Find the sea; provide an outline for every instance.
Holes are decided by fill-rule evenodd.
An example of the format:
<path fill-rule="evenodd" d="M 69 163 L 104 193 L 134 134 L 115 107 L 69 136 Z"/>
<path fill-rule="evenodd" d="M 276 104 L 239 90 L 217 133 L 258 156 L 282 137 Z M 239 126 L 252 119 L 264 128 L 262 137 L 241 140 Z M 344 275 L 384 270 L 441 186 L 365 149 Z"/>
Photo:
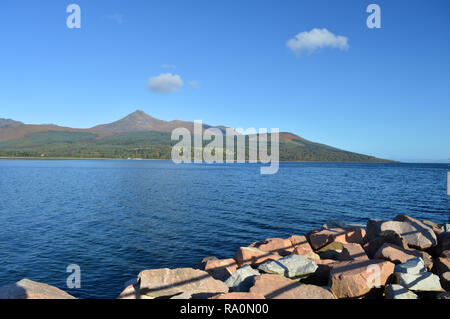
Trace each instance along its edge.
<path fill-rule="evenodd" d="M 116 298 L 129 280 L 135 278 L 143 269 L 193 267 L 205 257 L 232 258 L 237 248 L 271 237 L 288 237 L 294 234 L 300 235 L 319 228 L 329 220 L 342 220 L 349 223 L 364 224 L 371 218 L 389 220 L 400 214 L 441 223 L 450 222 L 450 197 L 446 193 L 447 173 L 450 169 L 448 164 L 353 163 L 283 162 L 275 175 L 260 175 L 260 164 L 177 164 L 167 161 L 103 160 L 0 160 L 0 286 L 26 278 L 56 286 L 79 298 Z M 80 269 L 80 287 L 69 288 L 67 282 L 74 265 Z"/>

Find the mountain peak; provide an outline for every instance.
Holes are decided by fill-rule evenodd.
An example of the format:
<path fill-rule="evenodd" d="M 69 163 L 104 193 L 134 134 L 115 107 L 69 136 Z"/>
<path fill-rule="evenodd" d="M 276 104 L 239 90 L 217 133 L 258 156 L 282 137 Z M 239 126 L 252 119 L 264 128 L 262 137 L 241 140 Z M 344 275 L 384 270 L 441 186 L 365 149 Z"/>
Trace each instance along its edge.
<path fill-rule="evenodd" d="M 135 112 L 131 113 L 122 119 L 132 118 L 130 119 L 154 119 L 154 118 L 148 115 L 148 114 L 141 110 L 136 110 Z"/>
<path fill-rule="evenodd" d="M 137 110 L 132 113 L 128 115 L 136 115 L 143 116 L 147 116 L 149 115 L 145 113 L 145 112 L 141 110 Z"/>
<path fill-rule="evenodd" d="M 97 131 L 113 133 L 118 133 L 136 131 L 146 131 L 157 130 L 157 128 L 161 123 L 165 122 L 152 117 L 141 110 L 136 110 L 136 111 L 117 121 L 109 124 L 101 125 L 92 128 Z"/>

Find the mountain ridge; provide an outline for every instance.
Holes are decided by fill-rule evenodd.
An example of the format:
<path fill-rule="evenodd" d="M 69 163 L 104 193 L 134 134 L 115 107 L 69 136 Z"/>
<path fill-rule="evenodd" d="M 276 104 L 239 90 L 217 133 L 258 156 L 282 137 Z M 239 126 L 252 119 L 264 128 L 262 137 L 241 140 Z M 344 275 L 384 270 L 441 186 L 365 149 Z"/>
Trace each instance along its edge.
<path fill-rule="evenodd" d="M 0 119 L 0 156 L 21 156 L 25 157 L 36 156 L 44 157 L 52 154 L 56 157 L 91 157 L 124 158 L 144 156 L 145 158 L 170 159 L 170 151 L 174 143 L 171 139 L 171 132 L 177 128 L 186 128 L 192 133 L 194 129 L 194 122 L 177 120 L 169 121 L 160 120 L 149 115 L 140 109 L 116 121 L 84 129 L 73 128 L 49 124 L 42 125 L 28 124 L 9 119 Z M 390 162 L 389 160 L 379 159 L 369 155 L 359 154 L 335 148 L 331 146 L 310 141 L 290 132 L 279 132 L 280 148 L 280 160 L 291 161 L 343 161 Z M 203 124 L 202 132 L 213 127 L 224 133 L 227 127 L 222 125 L 214 126 Z M 140 149 L 142 154 L 138 154 L 136 149 Z M 250 134 L 247 138 L 255 138 Z"/>

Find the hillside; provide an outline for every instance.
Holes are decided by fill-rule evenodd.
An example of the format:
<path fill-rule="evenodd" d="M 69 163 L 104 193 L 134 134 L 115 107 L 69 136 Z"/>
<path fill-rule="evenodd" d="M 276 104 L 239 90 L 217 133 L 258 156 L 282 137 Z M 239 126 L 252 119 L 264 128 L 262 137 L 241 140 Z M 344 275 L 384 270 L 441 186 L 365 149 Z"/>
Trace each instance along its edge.
<path fill-rule="evenodd" d="M 113 158 L 170 159 L 172 146 L 177 143 L 171 140 L 171 133 L 174 128 L 183 127 L 193 132 L 193 123 L 182 121 L 163 121 L 152 117 L 141 111 L 137 111 L 120 120 L 109 124 L 99 125 L 89 129 L 78 129 L 49 125 L 29 125 L 11 120 L 0 119 L 0 157 L 96 158 Z M 280 146 L 280 161 L 333 161 L 356 162 L 387 162 L 385 160 L 362 154 L 353 153 L 310 141 L 288 132 L 279 133 Z M 204 123 L 203 130 L 213 127 Z M 225 131 L 226 126 L 217 126 L 220 130 Z M 248 135 L 247 140 L 256 137 Z"/>

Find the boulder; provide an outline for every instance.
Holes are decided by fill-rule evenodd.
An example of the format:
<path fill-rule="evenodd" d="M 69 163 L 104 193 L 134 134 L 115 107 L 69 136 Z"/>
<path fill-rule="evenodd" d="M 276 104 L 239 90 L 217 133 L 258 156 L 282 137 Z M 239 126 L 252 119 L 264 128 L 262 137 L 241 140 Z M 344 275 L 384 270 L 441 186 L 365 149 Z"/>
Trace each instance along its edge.
<path fill-rule="evenodd" d="M 396 273 L 401 273 L 415 275 L 417 275 L 428 272 L 423 261 L 421 258 L 416 257 L 414 258 L 409 260 L 401 264 L 396 265 L 394 269 L 395 274 Z"/>
<path fill-rule="evenodd" d="M 445 291 L 450 291 L 450 272 L 446 272 L 442 274 L 441 273 L 440 279 L 441 285 Z"/>
<path fill-rule="evenodd" d="M 405 241 L 401 236 L 393 231 L 384 231 L 377 237 L 367 242 L 363 247 L 367 254 L 370 259 L 373 259 L 375 255 L 382 246 L 387 243 L 395 245 L 400 247 L 403 249 L 408 249 L 407 243 Z"/>
<path fill-rule="evenodd" d="M 427 220 L 423 220 L 422 222 L 427 225 L 433 228 L 440 228 L 439 224 L 436 223 L 432 221 Z"/>
<path fill-rule="evenodd" d="M 218 258 L 214 256 L 208 256 L 210 257 L 206 257 L 201 260 L 202 261 L 193 268 L 197 269 L 204 270 L 204 268 L 207 262 L 211 260 L 218 260 Z"/>
<path fill-rule="evenodd" d="M 437 258 L 432 269 L 432 272 L 439 276 L 441 276 L 443 273 L 448 272 L 450 271 L 450 258 L 446 258 L 440 257 L 438 258 Z"/>
<path fill-rule="evenodd" d="M 251 286 L 253 282 L 253 277 L 260 275 L 259 271 L 254 269 L 250 266 L 246 264 L 235 271 L 224 283 L 229 287 L 231 292 L 247 292 Z"/>
<path fill-rule="evenodd" d="M 255 293 L 241 292 L 232 292 L 230 293 L 222 294 L 214 296 L 208 299 L 228 300 L 240 299 L 244 300 L 257 299 L 265 299 L 264 295 Z"/>
<path fill-rule="evenodd" d="M 359 244 L 352 243 L 348 243 L 343 245 L 343 249 L 340 255 L 339 256 L 339 260 L 343 261 L 356 260 L 362 261 L 369 260 L 369 259 L 364 250 L 363 247 Z"/>
<path fill-rule="evenodd" d="M 33 281 L 28 279 L 23 279 L 13 284 L 5 285 L 0 288 L 0 299 L 76 299 L 75 297 L 56 287 L 46 284 L 38 282 Z"/>
<path fill-rule="evenodd" d="M 206 297 L 220 293 L 224 293 L 228 292 L 228 288 L 226 284 L 221 281 L 215 279 L 206 272 L 205 271 L 189 268 L 170 269 L 164 268 L 165 269 L 143 270 L 138 276 L 138 282 L 140 283 L 139 294 L 141 297 L 162 298 L 169 298 L 183 293 L 192 295 L 194 297 Z"/>
<path fill-rule="evenodd" d="M 320 260 L 320 256 L 313 251 L 311 250 L 306 250 L 301 247 L 298 247 L 294 249 L 294 254 L 302 256 L 309 259 L 313 261 Z"/>
<path fill-rule="evenodd" d="M 444 232 L 450 233 L 450 223 L 445 223 L 447 224 L 443 224 L 441 227 L 441 228 L 443 231 Z"/>
<path fill-rule="evenodd" d="M 204 266 L 204 270 L 209 273 L 212 277 L 219 280 L 224 281 L 230 277 L 236 270 L 237 268 L 237 264 L 235 260 L 233 259 L 219 259 L 215 260 L 208 260 Z"/>
<path fill-rule="evenodd" d="M 272 274 L 264 274 L 254 278 L 254 285 L 250 288 L 250 292 L 264 295 L 266 299 L 335 299 L 332 293 L 327 288 L 300 283 L 280 275 Z"/>
<path fill-rule="evenodd" d="M 326 259 L 339 260 L 341 254 L 343 249 L 343 244 L 340 242 L 333 242 L 331 243 L 326 245 L 317 251 L 321 259 Z"/>
<path fill-rule="evenodd" d="M 426 225 L 431 227 L 432 229 L 435 233 L 437 235 L 441 234 L 443 231 L 443 230 L 438 224 L 428 220 L 423 220 L 422 222 Z"/>
<path fill-rule="evenodd" d="M 333 228 L 331 229 L 327 229 L 315 232 L 311 232 L 309 235 L 309 241 L 313 249 L 317 250 L 332 242 L 349 243 L 355 243 L 362 244 L 364 243 L 365 231 L 363 228 Z"/>
<path fill-rule="evenodd" d="M 407 250 L 395 245 L 387 243 L 384 243 L 375 254 L 374 257 L 376 259 L 383 259 L 388 260 L 396 264 L 400 264 L 405 262 L 411 259 L 416 258 L 416 256 L 409 253 L 408 252 Z"/>
<path fill-rule="evenodd" d="M 270 238 L 263 241 L 259 241 L 252 244 L 248 247 L 254 247 L 266 252 L 277 254 L 282 256 L 286 256 L 290 254 L 294 251 L 294 247 L 290 239 L 274 238 Z"/>
<path fill-rule="evenodd" d="M 385 231 L 393 231 L 402 237 L 411 248 L 424 250 L 437 244 L 436 236 L 431 227 L 417 220 L 415 220 L 406 216 L 401 215 L 396 217 L 396 221 L 389 221 L 369 220 L 367 224 L 367 236 L 370 241 L 378 237 Z"/>
<path fill-rule="evenodd" d="M 236 252 L 233 259 L 237 262 L 238 266 L 242 266 L 244 264 L 248 264 L 253 266 L 257 266 L 262 263 L 269 260 L 277 260 L 283 257 L 277 254 L 267 252 L 257 248 L 253 247 L 240 247 Z"/>
<path fill-rule="evenodd" d="M 434 247 L 433 252 L 436 257 L 441 255 L 444 252 L 448 250 L 450 250 L 450 232 L 443 232 L 437 236 L 437 241 L 438 243 L 436 247 Z"/>
<path fill-rule="evenodd" d="M 394 264 L 388 261 L 376 260 L 370 260 L 366 261 L 346 261 L 334 263 L 330 272 L 329 284 L 334 295 L 338 298 L 356 298 L 361 297 L 369 293 L 374 288 L 378 288 L 385 285 L 388 279 L 394 270 Z"/>
<path fill-rule="evenodd" d="M 440 283 L 440 279 L 438 276 L 428 272 L 417 274 L 404 273 L 396 272 L 394 278 L 394 282 L 408 289 L 414 291 L 441 291 L 443 290 Z"/>
<path fill-rule="evenodd" d="M 412 292 L 400 285 L 393 284 L 391 285 L 387 285 L 385 289 L 385 293 L 386 299 L 419 299 L 419 298 L 416 294 Z"/>
<path fill-rule="evenodd" d="M 433 259 L 431 255 L 424 251 L 410 249 L 406 251 L 408 253 L 417 256 L 415 257 L 420 257 L 424 262 L 425 265 L 428 270 L 431 270 L 433 266 Z"/>
<path fill-rule="evenodd" d="M 298 248 L 303 250 L 306 251 L 313 251 L 313 250 L 308 241 L 306 237 L 307 236 L 292 235 L 289 239 L 294 249 Z"/>
<path fill-rule="evenodd" d="M 317 250 L 317 253 L 323 253 L 327 251 L 333 250 L 335 251 L 342 252 L 344 245 L 342 242 L 332 242 L 328 244 Z"/>
<path fill-rule="evenodd" d="M 327 286 L 328 284 L 330 272 L 334 263 L 337 261 L 329 259 L 326 259 L 322 260 L 314 260 L 318 267 L 317 270 L 306 278 L 301 279 L 301 282 L 308 284 L 311 284 L 319 286 Z"/>
<path fill-rule="evenodd" d="M 257 269 L 266 273 L 283 275 L 286 277 L 293 278 L 304 277 L 310 274 L 315 272 L 318 267 L 314 262 L 309 259 L 299 255 L 290 255 L 280 259 L 276 261 L 269 261 L 262 264 Z"/>
<path fill-rule="evenodd" d="M 320 259 L 320 256 L 315 253 L 314 252 L 312 248 L 308 242 L 305 236 L 300 236 L 294 235 L 289 238 L 294 248 L 294 249 L 293 253 L 299 255 L 303 256 L 309 259 L 314 260 Z"/>
<path fill-rule="evenodd" d="M 130 285 L 126 287 L 117 298 L 118 299 L 140 299 L 139 290 L 135 285 Z"/>

